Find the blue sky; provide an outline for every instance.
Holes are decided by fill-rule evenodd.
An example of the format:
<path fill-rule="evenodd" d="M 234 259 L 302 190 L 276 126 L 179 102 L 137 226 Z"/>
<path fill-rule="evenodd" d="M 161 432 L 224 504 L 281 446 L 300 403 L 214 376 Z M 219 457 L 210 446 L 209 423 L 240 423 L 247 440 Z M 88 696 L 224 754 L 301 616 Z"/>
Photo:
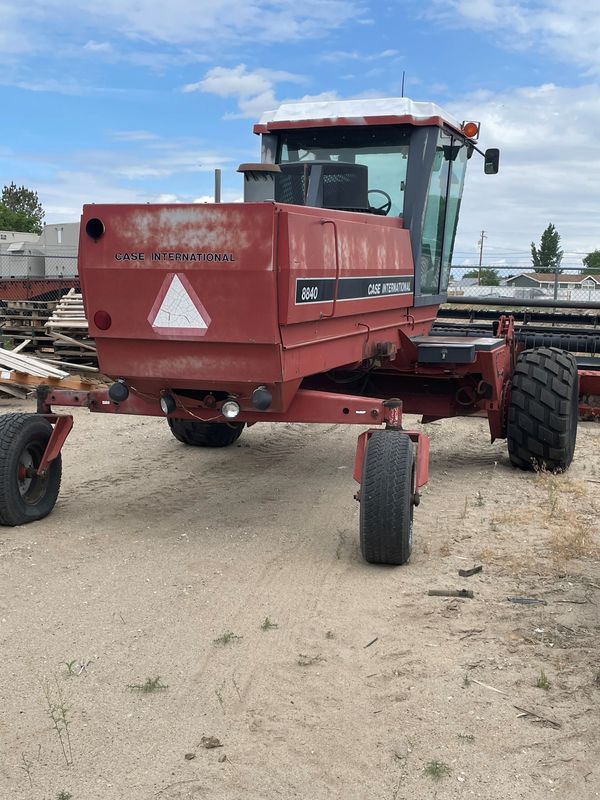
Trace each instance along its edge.
<path fill-rule="evenodd" d="M 258 140 L 251 127 L 262 112 L 287 99 L 398 96 L 404 70 L 408 97 L 437 102 L 460 119 L 473 118 L 482 122 L 481 144 L 502 148 L 501 174 L 484 177 L 480 160 L 470 162 L 454 263 L 475 263 L 480 230 L 486 230 L 486 261 L 506 265 L 529 262 L 529 247 L 551 220 L 561 233 L 567 265 L 579 265 L 583 254 L 600 246 L 600 161 L 597 141 L 600 128 L 600 0 L 592 0 L 580 9 L 566 0 L 410 0 L 394 2 L 359 0 L 110 0 L 97 5 L 75 0 L 0 0 L 0 94 L 3 112 L 0 140 L 0 181 L 22 183 L 38 191 L 49 222 L 77 220 L 83 202 L 173 202 L 211 199 L 214 167 L 224 169 L 224 199 L 238 199 L 242 193 L 237 164 L 258 159 Z"/>

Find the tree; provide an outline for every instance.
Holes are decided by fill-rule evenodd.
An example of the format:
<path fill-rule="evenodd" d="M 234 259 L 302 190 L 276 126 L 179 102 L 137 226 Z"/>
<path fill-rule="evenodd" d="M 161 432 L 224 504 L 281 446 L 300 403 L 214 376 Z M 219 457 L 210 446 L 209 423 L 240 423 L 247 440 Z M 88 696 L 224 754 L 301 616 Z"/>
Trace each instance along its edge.
<path fill-rule="evenodd" d="M 0 230 L 24 232 L 31 233 L 39 233 L 39 229 L 35 220 L 21 211 L 13 211 L 0 203 Z"/>
<path fill-rule="evenodd" d="M 37 193 L 23 186 L 17 187 L 14 182 L 3 187 L 0 204 L 5 209 L 16 214 L 15 223 L 22 224 L 25 219 L 25 227 L 0 227 L 6 230 L 20 230 L 25 232 L 42 233 L 44 211 L 38 197 Z M 10 216 L 6 217 L 10 221 Z"/>
<path fill-rule="evenodd" d="M 496 269 L 488 267 L 482 267 L 480 271 L 479 268 L 472 269 L 464 274 L 464 278 L 475 278 L 479 279 L 480 273 L 481 275 L 480 285 L 492 286 L 496 286 L 500 285 L 499 273 Z"/>
<path fill-rule="evenodd" d="M 582 260 L 585 268 L 585 273 L 600 273 L 600 250 L 596 249 L 585 256 Z"/>
<path fill-rule="evenodd" d="M 545 230 L 542 235 L 539 248 L 536 247 L 534 241 L 531 244 L 532 263 L 537 273 L 548 273 L 563 272 L 560 268 L 563 256 L 563 250 L 560 249 L 560 236 L 554 225 L 550 223 Z"/>

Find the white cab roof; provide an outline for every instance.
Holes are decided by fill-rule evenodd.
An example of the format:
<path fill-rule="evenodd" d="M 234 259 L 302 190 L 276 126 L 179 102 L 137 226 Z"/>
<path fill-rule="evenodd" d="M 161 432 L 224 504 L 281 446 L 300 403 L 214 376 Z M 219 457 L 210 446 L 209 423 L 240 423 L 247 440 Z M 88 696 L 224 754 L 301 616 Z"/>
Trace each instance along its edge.
<path fill-rule="evenodd" d="M 413 122 L 413 124 L 433 124 L 443 122 L 460 131 L 461 124 L 436 104 L 428 102 L 419 102 L 406 98 L 390 98 L 324 101 L 290 103 L 281 104 L 277 109 L 264 113 L 257 128 L 265 129 L 282 127 L 282 123 L 320 123 L 331 124 L 335 121 L 347 124 L 392 124 L 396 122 Z"/>

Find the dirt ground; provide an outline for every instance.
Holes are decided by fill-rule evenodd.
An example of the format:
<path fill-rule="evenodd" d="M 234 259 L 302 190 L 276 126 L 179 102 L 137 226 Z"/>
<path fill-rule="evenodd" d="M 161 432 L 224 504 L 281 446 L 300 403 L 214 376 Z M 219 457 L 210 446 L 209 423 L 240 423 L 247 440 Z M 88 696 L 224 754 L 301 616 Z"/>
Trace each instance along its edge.
<path fill-rule="evenodd" d="M 358 514 L 352 470 L 357 429 L 350 426 L 256 425 L 230 449 L 205 451 L 178 444 L 161 419 L 104 417 L 76 410 L 75 428 L 63 452 L 63 486 L 57 507 L 48 519 L 22 528 L 0 528 L 0 797 L 28 800 L 220 800 L 288 798 L 361 800 L 594 798 L 600 796 L 600 620 L 599 535 L 600 425 L 581 423 L 575 461 L 568 475 L 524 474 L 510 468 L 503 441 L 490 446 L 485 420 L 452 420 L 427 426 L 432 439 L 431 482 L 415 515 L 415 550 L 409 566 L 385 569 L 363 564 L 358 549 Z M 428 589 L 471 588 L 475 599 L 429 597 Z M 463 579 L 457 571 L 481 564 L 483 572 Z M 22 410 L 29 406 L 5 401 L 3 410 Z M 154 692 L 135 689 L 159 677 Z M 535 599 L 535 604 L 514 604 L 508 597 Z"/>

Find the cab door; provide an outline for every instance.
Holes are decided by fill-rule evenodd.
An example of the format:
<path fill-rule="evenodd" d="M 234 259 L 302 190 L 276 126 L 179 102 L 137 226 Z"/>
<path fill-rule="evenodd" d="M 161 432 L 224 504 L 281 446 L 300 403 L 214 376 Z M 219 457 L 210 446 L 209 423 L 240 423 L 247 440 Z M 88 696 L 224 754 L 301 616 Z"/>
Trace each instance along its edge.
<path fill-rule="evenodd" d="M 467 161 L 469 156 L 468 147 L 462 140 L 439 128 L 422 128 L 413 134 L 407 174 L 406 223 L 410 228 L 415 268 L 415 306 L 438 305 L 445 301 L 449 279 Z"/>

